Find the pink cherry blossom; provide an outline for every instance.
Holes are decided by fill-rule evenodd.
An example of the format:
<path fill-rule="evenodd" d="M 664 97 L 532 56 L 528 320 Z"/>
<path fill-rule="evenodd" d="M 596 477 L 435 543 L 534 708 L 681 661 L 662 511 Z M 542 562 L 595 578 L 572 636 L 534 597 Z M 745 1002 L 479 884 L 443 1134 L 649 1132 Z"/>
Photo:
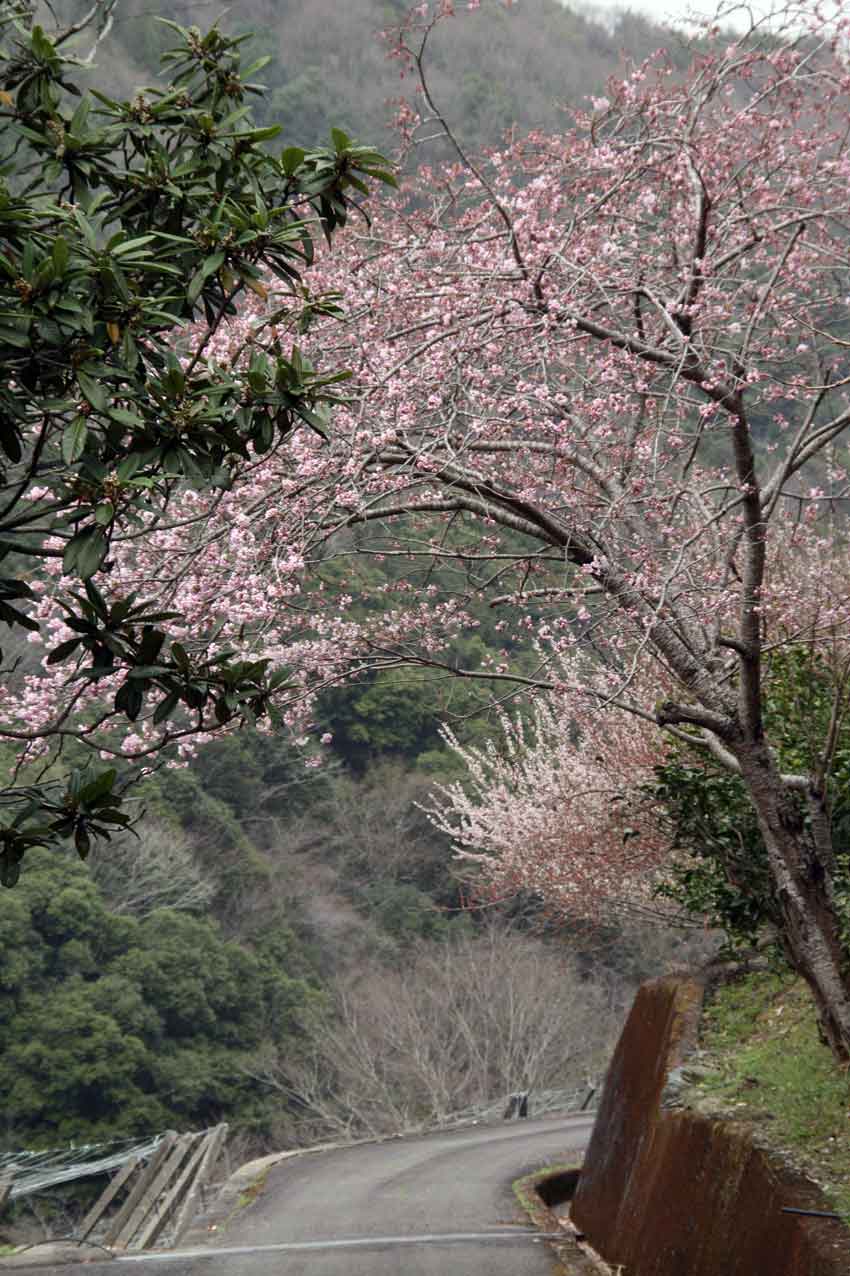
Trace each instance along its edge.
<path fill-rule="evenodd" d="M 604 114 L 579 111 L 561 134 L 509 138 L 496 156 L 471 157 L 457 144 L 428 81 L 427 41 L 452 5 L 420 6 L 390 41 L 391 53 L 419 75 L 423 112 L 403 116 L 405 147 L 443 127 L 454 158 L 440 169 L 424 170 L 316 263 L 310 286 L 341 297 L 343 318 L 319 316 L 305 338 L 279 324 L 282 344 L 297 340 L 318 366 L 351 368 L 352 377 L 323 432 L 305 428 L 237 474 L 230 492 L 185 494 L 160 521 L 116 544 L 109 588 L 154 597 L 182 612 L 185 640 L 200 650 L 260 653 L 290 672 L 280 706 L 291 724 L 305 723 L 317 688 L 357 671 L 411 664 L 460 674 L 505 695 L 523 684 L 499 651 L 482 667 L 454 670 L 453 641 L 474 628 L 472 605 L 497 608 L 505 650 L 548 627 L 524 686 L 554 691 L 558 666 L 605 670 L 604 691 L 587 675 L 583 694 L 605 725 L 637 718 L 642 733 L 676 732 L 743 777 L 760 817 L 770 867 L 799 968 L 814 989 L 829 1040 L 850 1057 L 850 1002 L 829 876 L 830 847 L 818 847 L 823 876 L 812 880 L 809 833 L 791 828 L 783 812 L 795 792 L 811 805 L 813 826 L 826 799 L 824 773 L 782 776 L 764 726 L 764 660 L 772 646 L 806 642 L 841 669 L 850 655 L 850 599 L 844 533 L 850 405 L 845 296 L 850 256 L 847 19 L 823 23 L 814 4 L 789 5 L 785 30 L 751 31 L 728 47 L 705 41 L 685 75 L 659 53 L 606 87 Z M 110 687 L 86 687 L 53 666 L 29 679 L 19 706 L 22 726 L 52 721 L 57 711 L 94 715 Z M 260 312 L 259 300 L 211 340 L 204 356 L 222 365 L 241 348 Z M 62 639 L 64 623 L 48 589 L 37 604 L 49 645 Z M 343 597 L 322 588 L 322 573 L 336 556 L 346 583 Z M 167 738 L 148 718 L 133 728 L 146 750 Z M 546 863 L 558 890 L 568 889 L 553 849 Z M 595 783 L 592 767 L 580 780 L 587 796 Z M 211 728 L 187 722 L 186 739 Z M 812 20 L 801 41 L 800 14 Z"/>

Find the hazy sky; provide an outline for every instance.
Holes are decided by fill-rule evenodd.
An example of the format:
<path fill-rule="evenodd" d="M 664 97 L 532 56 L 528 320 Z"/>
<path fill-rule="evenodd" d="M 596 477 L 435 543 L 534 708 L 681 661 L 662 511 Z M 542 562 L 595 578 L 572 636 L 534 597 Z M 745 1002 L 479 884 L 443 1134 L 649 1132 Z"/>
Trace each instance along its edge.
<path fill-rule="evenodd" d="M 587 5 L 601 8 L 617 10 L 628 9 L 642 13 L 658 21 L 680 20 L 694 15 L 698 18 L 711 17 L 716 13 L 718 6 L 713 0 L 587 0 Z M 771 0 L 752 0 L 750 7 L 757 16 L 779 6 Z M 741 25 L 743 18 L 735 22 L 734 17 L 727 25 Z M 562 0 L 562 3 L 569 4 L 571 0 Z M 728 0 L 723 7 L 729 8 Z M 583 7 L 580 1 L 577 8 Z"/>
<path fill-rule="evenodd" d="M 618 3 L 614 0 L 597 0 L 601 7 L 612 8 L 629 9 L 643 13 L 657 20 L 663 20 L 681 17 L 694 10 L 694 6 L 690 0 L 632 0 L 628 3 Z M 698 9 L 705 6 L 696 5 Z"/>
<path fill-rule="evenodd" d="M 801 32 L 808 25 L 802 19 L 816 10 L 813 0 L 584 0 L 587 6 L 594 5 L 598 8 L 616 10 L 629 9 L 640 12 L 657 21 L 683 21 L 689 16 L 698 20 L 713 19 L 722 10 L 721 26 L 727 29 L 747 30 L 753 19 L 762 22 L 771 15 L 775 15 L 784 29 L 788 29 L 789 11 L 796 13 L 799 19 L 796 25 Z M 823 10 L 822 17 L 835 17 L 846 16 L 848 0 L 822 0 L 818 7 Z M 561 0 L 566 5 L 574 3 L 580 10 L 583 0 Z"/>

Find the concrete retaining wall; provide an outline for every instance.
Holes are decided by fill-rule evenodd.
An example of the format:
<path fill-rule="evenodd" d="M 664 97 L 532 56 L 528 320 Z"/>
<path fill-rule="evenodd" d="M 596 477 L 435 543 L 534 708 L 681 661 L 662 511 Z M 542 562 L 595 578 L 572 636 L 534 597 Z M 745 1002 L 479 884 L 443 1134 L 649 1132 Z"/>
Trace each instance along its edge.
<path fill-rule="evenodd" d="M 572 1217 L 594 1248 L 612 1265 L 623 1264 L 624 1276 L 847 1276 L 850 1271 L 850 1234 L 839 1222 L 782 1214 L 782 1206 L 830 1210 L 817 1188 L 774 1157 L 755 1147 L 745 1128 L 683 1110 L 664 1110 L 661 1099 L 670 1071 L 679 1065 L 695 1042 L 702 1002 L 702 986 L 688 979 L 664 978 L 641 987 L 611 1063 L 601 1104 L 572 1207 Z"/>

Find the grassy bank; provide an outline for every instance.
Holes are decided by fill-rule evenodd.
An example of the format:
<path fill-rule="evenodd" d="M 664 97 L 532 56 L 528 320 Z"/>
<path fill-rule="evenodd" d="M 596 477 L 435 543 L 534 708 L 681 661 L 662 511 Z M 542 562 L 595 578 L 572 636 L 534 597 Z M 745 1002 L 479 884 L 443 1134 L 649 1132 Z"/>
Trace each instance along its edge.
<path fill-rule="evenodd" d="M 706 1066 L 688 1099 L 703 1110 L 715 1111 L 752 1124 L 758 1140 L 786 1155 L 815 1181 L 849 1224 L 850 1220 L 850 1077 L 847 1070 L 836 1066 L 829 1050 L 819 1039 L 813 1003 L 803 983 L 792 977 L 759 972 L 718 988 L 707 999 L 700 1040 Z"/>

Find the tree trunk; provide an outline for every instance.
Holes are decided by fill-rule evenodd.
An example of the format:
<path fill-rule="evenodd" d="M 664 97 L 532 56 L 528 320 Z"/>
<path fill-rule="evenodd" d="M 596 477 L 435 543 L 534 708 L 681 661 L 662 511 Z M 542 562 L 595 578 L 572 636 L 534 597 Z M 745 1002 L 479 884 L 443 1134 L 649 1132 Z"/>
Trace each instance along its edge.
<path fill-rule="evenodd" d="M 783 944 L 792 967 L 809 985 L 816 1004 L 823 1033 L 837 1061 L 850 1062 L 850 962 L 841 940 L 840 921 L 835 907 L 832 879 L 832 854 L 819 853 L 805 820 L 801 802 L 784 783 L 766 744 L 732 746 L 757 814 L 765 845 L 769 867 L 783 921 Z"/>

